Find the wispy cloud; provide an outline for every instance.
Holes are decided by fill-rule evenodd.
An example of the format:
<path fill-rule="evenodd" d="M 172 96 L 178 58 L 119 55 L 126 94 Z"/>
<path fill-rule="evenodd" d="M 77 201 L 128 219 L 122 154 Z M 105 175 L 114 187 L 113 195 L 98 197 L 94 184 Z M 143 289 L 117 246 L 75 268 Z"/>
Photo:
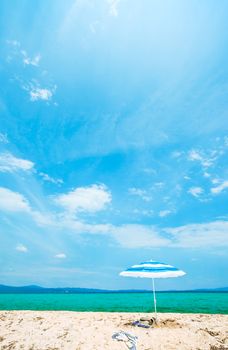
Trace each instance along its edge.
<path fill-rule="evenodd" d="M 25 197 L 21 194 L 16 192 L 14 192 L 7 188 L 1 187 L 0 188 L 0 210 L 12 212 L 30 212 L 31 209 L 29 204 Z"/>
<path fill-rule="evenodd" d="M 19 244 L 16 246 L 16 250 L 23 253 L 27 253 L 28 252 L 28 248 L 24 245 L 23 244 Z"/>
<path fill-rule="evenodd" d="M 143 216 L 150 217 L 154 216 L 154 210 L 150 209 L 149 210 L 145 209 L 141 210 L 143 209 L 137 209 L 137 208 L 133 210 L 133 213 L 139 216 Z"/>
<path fill-rule="evenodd" d="M 27 91 L 30 97 L 30 101 L 34 102 L 39 100 L 46 101 L 50 101 L 55 93 L 57 86 L 47 82 L 41 84 L 38 80 L 34 78 L 30 79 L 26 79 L 24 72 L 23 75 L 18 74 L 14 79 L 20 82 L 21 88 Z M 9 57 L 9 61 L 11 61 L 13 57 L 22 62 L 24 66 L 32 66 L 37 68 L 37 72 L 41 73 L 40 78 L 42 74 L 39 68 L 41 57 L 40 53 L 30 56 L 25 49 L 23 49 L 20 43 L 14 40 L 15 41 L 6 41 L 12 48 L 11 56 Z M 44 87 L 41 85 L 47 85 Z"/>
<path fill-rule="evenodd" d="M 212 184 L 215 185 L 220 183 L 220 180 L 216 178 L 215 178 L 211 180 Z"/>
<path fill-rule="evenodd" d="M 24 49 L 19 41 L 15 40 L 6 40 L 7 44 L 11 46 L 13 49 L 13 50 L 12 54 L 21 60 L 24 64 L 25 65 L 31 65 L 37 67 L 39 64 L 41 57 L 41 56 L 39 53 L 35 55 L 32 57 L 31 58 L 25 49 Z"/>
<path fill-rule="evenodd" d="M 159 216 L 161 217 L 165 217 L 171 214 L 173 212 L 170 210 L 163 210 L 159 212 Z"/>
<path fill-rule="evenodd" d="M 203 188 L 199 187 L 192 187 L 188 190 L 188 194 L 189 193 L 193 196 L 197 198 L 204 193 L 204 192 Z"/>
<path fill-rule="evenodd" d="M 195 223 L 172 228 L 164 228 L 162 229 L 155 226 L 139 225 L 123 225 L 119 227 L 110 227 L 110 232 L 118 243 L 124 247 L 129 248 L 139 248 L 162 247 L 168 247 L 173 248 L 177 247 L 190 248 L 200 248 L 204 247 L 205 249 L 210 248 L 224 246 L 228 245 L 227 235 L 228 225 L 228 221 L 213 221 L 215 222 L 203 223 Z M 169 236 L 166 236 L 168 232 Z"/>
<path fill-rule="evenodd" d="M 211 177 L 210 172 L 209 174 L 206 170 L 203 174 L 204 177 L 206 178 L 210 178 Z"/>
<path fill-rule="evenodd" d="M 30 99 L 32 102 L 40 100 L 48 101 L 51 100 L 52 96 L 53 96 L 54 90 L 49 89 L 45 88 L 34 87 L 29 91 L 30 95 Z"/>
<path fill-rule="evenodd" d="M 162 247 L 167 246 L 170 244 L 169 240 L 161 236 L 158 231 L 155 227 L 149 226 L 130 224 L 119 226 L 114 226 L 110 227 L 110 232 L 116 241 L 122 246 L 126 248 L 141 248 Z"/>
<path fill-rule="evenodd" d="M 228 181 L 225 181 L 223 182 L 219 185 L 215 187 L 212 187 L 211 189 L 211 193 L 215 195 L 219 194 L 223 191 L 228 188 Z"/>
<path fill-rule="evenodd" d="M 8 144 L 9 142 L 7 135 L 8 134 L 0 133 L 0 143 Z"/>
<path fill-rule="evenodd" d="M 6 43 L 14 47 L 20 47 L 21 45 L 21 43 L 17 40 L 6 40 Z"/>
<path fill-rule="evenodd" d="M 160 247 L 167 247 L 174 248 L 178 247 L 189 248 L 205 248 L 225 246 L 228 244 L 227 236 L 228 222 L 223 220 L 206 223 L 195 223 L 182 226 L 172 227 L 162 227 L 139 224 L 124 224 L 120 225 L 106 224 L 95 224 L 87 222 L 83 222 L 73 217 L 62 214 L 51 217 L 43 217 L 41 213 L 32 209 L 29 203 L 24 196 L 5 188 L 0 188 L 0 210 L 7 212 L 23 212 L 29 214 L 39 226 L 39 220 L 43 220 L 42 225 L 50 227 L 58 227 L 59 230 L 69 230 L 81 235 L 90 234 L 103 235 L 111 238 L 118 244 L 125 248 L 130 249 Z M 110 194 L 103 196 L 99 191 L 103 191 L 107 194 L 107 190 L 96 188 L 100 196 L 100 200 L 94 201 L 94 196 L 89 192 L 90 198 L 93 198 L 91 207 L 86 199 L 88 199 L 88 192 L 82 192 L 83 196 L 77 196 L 76 202 L 71 202 L 71 196 L 69 201 L 64 202 L 64 208 L 72 210 L 95 211 L 100 210 L 106 206 L 110 199 Z M 63 259 L 67 256 L 61 252 L 55 255 L 56 258 Z"/>
<path fill-rule="evenodd" d="M 198 248 L 202 249 L 202 247 L 209 248 L 224 246 L 228 245 L 227 235 L 228 225 L 228 221 L 213 221 L 215 222 L 191 224 L 172 228 L 167 228 L 161 229 L 155 226 L 139 225 L 135 225 L 131 224 L 119 226 L 110 226 L 109 231 L 117 242 L 122 246 L 126 248 L 140 248 L 163 247 L 168 247 L 173 248 L 177 247 L 190 248 Z M 169 236 L 166 236 L 168 232 Z"/>
<path fill-rule="evenodd" d="M 30 171 L 34 169 L 34 165 L 35 165 L 32 161 L 16 157 L 12 154 L 8 152 L 4 152 L 6 153 L 0 153 L 0 172 L 7 172 L 12 173 L 20 171 Z M 45 181 L 55 184 L 59 185 L 63 183 L 63 179 L 57 179 L 53 178 L 47 174 L 39 171 L 38 175 Z"/>
<path fill-rule="evenodd" d="M 91 224 L 87 222 L 81 221 L 75 218 L 70 217 L 65 215 L 63 215 L 61 216 L 56 217 L 56 222 L 53 224 L 56 225 L 64 230 L 69 230 L 77 234 L 87 235 L 88 234 L 108 235 L 111 231 L 112 224 Z"/>
<path fill-rule="evenodd" d="M 64 253 L 59 253 L 55 255 L 56 258 L 61 259 L 65 259 L 66 258 L 66 254 Z"/>
<path fill-rule="evenodd" d="M 73 190 L 65 194 L 60 195 L 55 197 L 55 202 L 71 213 L 82 212 L 96 212 L 101 210 L 105 208 L 107 204 L 111 202 L 112 197 L 110 192 L 105 185 L 98 185 L 94 184 L 94 185 L 87 187 L 80 187 Z"/>
<path fill-rule="evenodd" d="M 183 179 L 184 177 L 184 180 L 191 180 L 191 177 L 187 175 L 184 175 Z"/>
<path fill-rule="evenodd" d="M 49 227 L 54 227 L 56 228 L 61 225 L 60 224 L 57 219 L 55 215 L 51 213 L 46 212 L 44 213 L 37 210 L 31 209 L 29 213 L 33 220 L 35 221 L 38 226 Z"/>
<path fill-rule="evenodd" d="M 175 247 L 192 248 L 201 248 L 199 249 L 205 248 L 222 247 L 228 245 L 227 235 L 228 227 L 228 221 L 213 221 L 215 222 L 204 223 L 190 224 L 173 228 L 169 228 L 165 229 L 166 232 L 171 234 L 170 240 L 171 246 Z"/>
<path fill-rule="evenodd" d="M 149 202 L 151 199 L 151 197 L 147 195 L 146 191 L 139 188 L 138 188 L 132 187 L 134 188 L 129 188 L 128 192 L 132 195 L 138 196 L 144 200 L 144 201 Z"/>
<path fill-rule="evenodd" d="M 54 184 L 63 184 L 63 180 L 61 179 L 57 179 L 53 178 L 47 174 L 42 172 L 39 173 L 39 174 L 43 180 Z"/>
<path fill-rule="evenodd" d="M 210 152 L 209 156 L 204 155 L 201 151 L 193 149 L 188 154 L 188 159 L 191 161 L 198 161 L 204 168 L 208 168 L 208 167 L 212 166 L 218 157 L 218 152 L 215 150 L 210 151 Z"/>
<path fill-rule="evenodd" d="M 34 164 L 32 161 L 19 158 L 16 157 L 12 154 L 8 152 L 6 153 L 1 153 L 0 156 L 0 172 L 8 172 L 12 173 L 16 171 L 28 171 L 34 168 Z"/>
<path fill-rule="evenodd" d="M 23 194 L 16 192 L 4 187 L 0 187 L 0 211 L 7 213 L 7 212 L 12 213 L 25 213 L 25 214 L 30 216 L 38 226 L 51 226 L 55 227 L 57 225 L 57 221 L 55 220 L 55 216 L 49 213 L 43 213 L 33 208 L 32 207 L 28 200 Z"/>
<path fill-rule="evenodd" d="M 108 0 L 109 8 L 109 14 L 114 17 L 117 17 L 118 15 L 118 5 L 120 2 L 120 0 Z"/>
<path fill-rule="evenodd" d="M 159 188 L 163 188 L 165 184 L 163 183 L 165 182 L 156 182 L 155 184 L 154 182 L 154 187 Z"/>
<path fill-rule="evenodd" d="M 25 50 L 21 50 L 21 53 L 23 57 L 23 63 L 26 65 L 38 66 L 41 58 L 41 56 L 42 55 L 38 54 L 33 57 L 29 57 L 26 51 Z"/>
<path fill-rule="evenodd" d="M 203 161 L 203 157 L 201 155 L 199 151 L 195 150 L 191 150 L 188 155 L 189 160 L 194 161 L 201 161 L 199 162 Z"/>
<path fill-rule="evenodd" d="M 38 226 L 49 227 L 53 227 L 61 229 L 69 229 L 77 233 L 97 233 L 102 234 L 107 232 L 108 225 L 96 224 L 95 225 L 83 222 L 82 222 L 71 215 L 80 212 L 93 213 L 98 211 L 104 209 L 111 200 L 111 194 L 104 185 L 92 185 L 94 186 L 83 188 L 77 188 L 76 190 L 65 195 L 61 195 L 55 198 L 55 201 L 65 210 L 58 214 L 51 212 L 46 212 L 44 213 L 32 207 L 27 198 L 23 194 L 16 192 L 4 187 L 0 187 L 0 211 L 15 213 L 22 212 L 30 216 Z"/>
<path fill-rule="evenodd" d="M 181 151 L 174 151 L 173 153 L 172 151 L 171 157 L 174 158 L 180 158 L 183 154 L 183 152 Z"/>

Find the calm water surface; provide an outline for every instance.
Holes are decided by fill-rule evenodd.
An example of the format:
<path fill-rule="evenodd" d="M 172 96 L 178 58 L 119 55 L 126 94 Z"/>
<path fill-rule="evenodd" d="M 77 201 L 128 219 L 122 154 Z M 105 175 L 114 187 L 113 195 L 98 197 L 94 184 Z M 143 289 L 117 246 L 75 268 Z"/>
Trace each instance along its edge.
<path fill-rule="evenodd" d="M 122 312 L 150 312 L 153 308 L 153 298 L 152 293 L 111 293 L 109 294 L 0 294 L 0 310 L 59 310 L 82 311 L 99 311 Z M 176 292 L 162 293 L 157 292 L 157 306 L 158 312 L 172 312 L 195 313 L 213 313 L 228 314 L 228 293 L 174 293 Z"/>

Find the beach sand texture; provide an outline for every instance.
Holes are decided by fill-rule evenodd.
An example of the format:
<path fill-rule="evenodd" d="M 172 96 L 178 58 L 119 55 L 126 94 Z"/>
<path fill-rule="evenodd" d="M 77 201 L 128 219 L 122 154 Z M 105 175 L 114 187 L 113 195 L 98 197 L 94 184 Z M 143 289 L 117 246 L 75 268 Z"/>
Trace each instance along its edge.
<path fill-rule="evenodd" d="M 228 349 L 228 315 L 182 314 L 158 314 L 159 324 L 157 327 L 148 329 L 131 326 L 129 323 L 142 317 L 148 316 L 148 314 L 132 313 L 71 312 L 67 311 L 0 311 L 0 349 L 53 350 L 61 349 L 72 350 L 107 350 L 123 350 L 128 349 L 126 343 L 111 339 L 114 332 L 124 331 L 132 334 L 138 336 L 137 350 L 175 350 L 179 349 L 183 350 L 187 349 L 202 350 L 221 350 Z"/>

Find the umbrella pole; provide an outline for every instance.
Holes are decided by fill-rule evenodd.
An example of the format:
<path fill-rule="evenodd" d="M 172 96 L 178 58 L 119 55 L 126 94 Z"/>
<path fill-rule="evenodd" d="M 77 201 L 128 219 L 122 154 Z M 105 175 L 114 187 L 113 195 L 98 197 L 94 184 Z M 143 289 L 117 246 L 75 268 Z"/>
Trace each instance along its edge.
<path fill-rule="evenodd" d="M 157 314 L 156 301 L 155 286 L 154 279 L 152 279 L 153 287 L 153 294 L 154 304 L 155 316 L 155 320 L 157 320 Z"/>

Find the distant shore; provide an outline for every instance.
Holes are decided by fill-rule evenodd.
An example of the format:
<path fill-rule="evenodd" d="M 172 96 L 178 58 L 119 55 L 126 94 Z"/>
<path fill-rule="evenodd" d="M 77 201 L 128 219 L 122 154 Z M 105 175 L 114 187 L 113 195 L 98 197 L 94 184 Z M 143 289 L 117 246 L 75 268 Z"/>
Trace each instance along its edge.
<path fill-rule="evenodd" d="M 96 293 L 152 293 L 152 290 L 131 289 L 121 290 L 96 289 L 91 288 L 57 287 L 43 287 L 35 285 L 25 286 L 9 286 L 0 284 L 0 294 L 11 293 L 15 294 L 26 293 L 31 294 L 29 293 L 40 294 L 63 294 L 67 293 L 71 294 Z M 220 288 L 213 288 L 207 289 L 205 288 L 189 290 L 157 290 L 158 293 L 168 293 L 172 292 L 185 293 L 202 293 L 206 292 L 213 293 L 228 293 L 228 287 L 222 287 Z"/>
<path fill-rule="evenodd" d="M 137 349 L 144 350 L 194 350 L 223 350 L 228 349 L 228 337 L 227 333 L 228 325 L 228 315 L 188 314 L 158 314 L 158 325 L 148 329 L 136 327 L 131 324 L 132 322 L 151 315 L 139 313 L 112 313 L 90 312 L 48 311 L 0 311 L 0 349 L 65 350 L 96 350 L 119 350 L 127 348 L 123 342 L 112 339 L 112 335 L 116 332 L 123 331 L 138 337 Z"/>

